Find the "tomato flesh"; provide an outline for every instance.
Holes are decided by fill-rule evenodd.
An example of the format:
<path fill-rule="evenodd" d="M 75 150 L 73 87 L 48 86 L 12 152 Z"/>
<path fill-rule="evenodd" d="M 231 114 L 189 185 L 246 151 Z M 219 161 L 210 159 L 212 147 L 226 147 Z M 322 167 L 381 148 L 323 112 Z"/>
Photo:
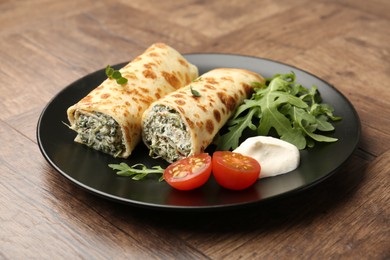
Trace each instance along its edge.
<path fill-rule="evenodd" d="M 241 154 L 228 151 L 218 151 L 214 153 L 212 159 L 212 170 L 214 177 L 218 184 L 225 188 L 235 190 L 242 190 L 248 188 L 256 182 L 260 175 L 261 167 L 257 160 L 251 157 L 247 156 Z"/>
<path fill-rule="evenodd" d="M 195 189 L 201 186 L 206 183 L 210 176 L 212 167 L 211 162 L 211 156 L 206 153 L 201 153 L 203 154 L 194 155 L 180 160 L 169 165 L 164 172 L 164 178 L 167 183 L 174 188 L 181 190 L 190 190 Z"/>

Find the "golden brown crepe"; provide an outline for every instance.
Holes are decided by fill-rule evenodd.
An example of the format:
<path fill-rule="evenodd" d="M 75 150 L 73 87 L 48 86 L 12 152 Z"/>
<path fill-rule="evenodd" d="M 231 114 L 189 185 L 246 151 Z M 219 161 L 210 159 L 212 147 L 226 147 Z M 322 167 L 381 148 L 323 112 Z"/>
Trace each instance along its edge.
<path fill-rule="evenodd" d="M 207 72 L 185 87 L 169 94 L 163 98 L 153 103 L 144 113 L 142 117 L 142 133 L 143 141 L 150 150 L 150 154 L 155 157 L 160 157 L 170 162 L 195 154 L 202 153 L 211 142 L 216 134 L 233 114 L 236 109 L 253 91 L 252 82 L 264 82 L 263 77 L 253 72 L 241 69 L 220 68 Z"/>
<path fill-rule="evenodd" d="M 152 45 L 142 54 L 119 70 L 123 77 L 127 78 L 128 82 L 122 85 L 118 84 L 115 79 L 107 79 L 76 104 L 68 108 L 67 112 L 71 130 L 78 132 L 75 141 L 117 157 L 127 158 L 141 139 L 141 118 L 142 114 L 152 102 L 186 85 L 198 76 L 198 69 L 187 61 L 180 53 L 163 43 L 158 43 Z"/>

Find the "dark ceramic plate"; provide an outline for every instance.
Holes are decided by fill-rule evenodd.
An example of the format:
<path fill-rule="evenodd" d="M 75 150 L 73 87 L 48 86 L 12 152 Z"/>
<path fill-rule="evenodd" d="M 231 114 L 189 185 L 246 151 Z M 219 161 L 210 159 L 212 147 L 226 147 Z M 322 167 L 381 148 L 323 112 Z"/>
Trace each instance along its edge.
<path fill-rule="evenodd" d="M 75 133 L 67 128 L 62 122 L 67 122 L 66 111 L 68 107 L 77 102 L 105 79 L 105 73 L 103 69 L 83 77 L 62 90 L 44 109 L 39 119 L 37 127 L 37 140 L 42 153 L 49 163 L 61 174 L 77 185 L 95 194 L 115 201 L 137 206 L 161 209 L 190 210 L 211 210 L 233 208 L 259 203 L 275 198 L 292 194 L 317 184 L 337 171 L 340 166 L 349 158 L 358 144 L 360 133 L 360 123 L 357 113 L 349 101 L 338 91 L 333 87 L 319 78 L 297 68 L 270 60 L 247 56 L 218 54 L 190 54 L 185 56 L 190 62 L 198 66 L 201 74 L 214 68 L 221 67 L 231 67 L 247 69 L 260 73 L 265 77 L 270 77 L 277 73 L 288 73 L 292 71 L 296 74 L 298 82 L 307 87 L 314 85 L 318 87 L 324 102 L 334 106 L 336 114 L 344 119 L 335 123 L 336 130 L 331 134 L 340 140 L 334 143 L 317 143 L 314 148 L 301 151 L 301 162 L 299 168 L 287 174 L 269 178 L 261 179 L 251 188 L 239 192 L 226 190 L 218 186 L 212 177 L 202 188 L 188 192 L 183 192 L 172 189 L 166 182 L 157 182 L 157 176 L 151 176 L 147 179 L 140 181 L 135 181 L 127 177 L 119 177 L 107 164 L 125 162 L 130 165 L 141 163 L 151 166 L 155 165 L 168 166 L 164 161 L 151 159 L 145 146 L 141 142 L 136 148 L 135 152 L 127 159 L 117 159 L 74 142 Z M 119 68 L 125 64 L 119 64 L 114 67 Z"/>

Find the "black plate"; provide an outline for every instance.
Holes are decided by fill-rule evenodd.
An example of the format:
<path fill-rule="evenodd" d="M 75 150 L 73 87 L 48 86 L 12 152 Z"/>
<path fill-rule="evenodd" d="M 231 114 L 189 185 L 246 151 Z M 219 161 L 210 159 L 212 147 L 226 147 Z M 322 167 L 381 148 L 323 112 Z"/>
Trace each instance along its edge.
<path fill-rule="evenodd" d="M 185 56 L 190 62 L 198 66 L 201 74 L 214 68 L 221 67 L 231 67 L 247 69 L 257 72 L 267 78 L 277 73 L 288 73 L 292 71 L 296 74 L 298 82 L 307 87 L 314 85 L 318 87 L 324 102 L 334 106 L 336 114 L 344 119 L 335 123 L 335 130 L 332 136 L 339 138 L 338 142 L 332 143 L 316 144 L 315 148 L 301 151 L 301 162 L 299 167 L 290 173 L 274 177 L 261 179 L 251 188 L 239 192 L 226 190 L 218 186 L 212 178 L 202 187 L 194 191 L 186 192 L 174 190 L 164 182 L 157 182 L 157 175 L 141 181 L 134 181 L 127 177 L 117 176 L 115 172 L 106 165 L 110 163 L 126 162 L 130 165 L 137 163 L 143 163 L 149 166 L 160 164 L 165 167 L 166 163 L 160 160 L 153 160 L 148 155 L 148 151 L 142 143 L 137 146 L 135 152 L 127 159 L 117 159 L 74 142 L 75 133 L 67 128 L 62 122 L 67 122 L 66 112 L 67 108 L 77 102 L 105 79 L 105 73 L 103 69 L 79 79 L 61 91 L 44 109 L 39 119 L 37 127 L 37 140 L 42 153 L 47 160 L 56 170 L 75 184 L 95 194 L 120 202 L 138 206 L 162 209 L 191 210 L 211 210 L 236 207 L 263 202 L 269 199 L 287 195 L 302 190 L 320 182 L 335 172 L 350 156 L 358 144 L 360 133 L 360 123 L 357 113 L 349 101 L 338 91 L 333 87 L 319 78 L 297 68 L 266 59 L 237 55 L 215 54 L 190 54 Z M 119 68 L 125 64 L 119 64 L 114 67 Z"/>

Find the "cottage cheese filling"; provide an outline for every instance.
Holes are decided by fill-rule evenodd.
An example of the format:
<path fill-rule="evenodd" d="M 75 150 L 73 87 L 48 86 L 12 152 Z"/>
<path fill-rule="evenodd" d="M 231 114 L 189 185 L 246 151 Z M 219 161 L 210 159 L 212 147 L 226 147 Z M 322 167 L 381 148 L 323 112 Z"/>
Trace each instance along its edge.
<path fill-rule="evenodd" d="M 73 130 L 77 132 L 80 139 L 84 144 L 95 149 L 111 155 L 115 157 L 121 154 L 125 149 L 122 132 L 118 123 L 111 117 L 102 113 L 98 112 L 94 112 L 86 114 L 84 113 L 76 112 L 75 116 L 76 120 Z"/>
<path fill-rule="evenodd" d="M 159 105 L 155 105 L 150 111 L 148 115 L 145 118 L 143 124 L 143 140 L 150 150 L 150 155 L 156 158 L 161 157 L 169 162 L 173 162 L 179 159 L 189 156 L 192 148 L 191 141 L 191 137 L 186 126 L 182 120 L 179 113 L 175 110 L 165 106 Z"/>

